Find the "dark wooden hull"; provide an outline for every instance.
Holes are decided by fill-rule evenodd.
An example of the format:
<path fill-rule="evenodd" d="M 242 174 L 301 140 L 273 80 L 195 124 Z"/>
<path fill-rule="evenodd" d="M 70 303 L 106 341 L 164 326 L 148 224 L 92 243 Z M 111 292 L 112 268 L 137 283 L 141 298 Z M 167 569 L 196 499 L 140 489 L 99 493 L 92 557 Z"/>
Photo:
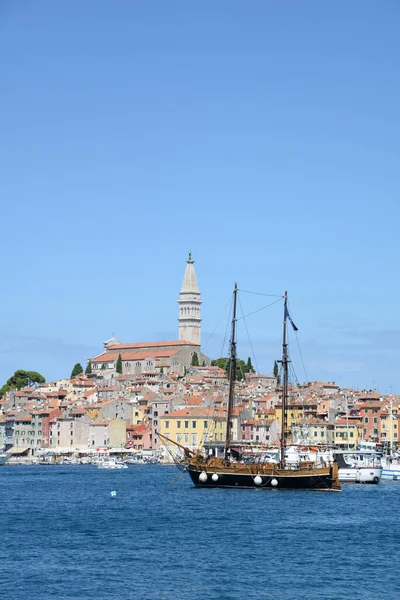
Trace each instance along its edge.
<path fill-rule="evenodd" d="M 243 472 L 245 469 L 230 467 L 209 469 L 205 466 L 189 463 L 187 469 L 194 485 L 198 487 L 215 488 L 248 488 L 271 489 L 296 489 L 330 491 L 340 491 L 340 485 L 337 475 L 337 466 L 318 469 L 279 469 L 269 470 L 265 468 L 257 471 L 251 468 L 247 469 L 250 472 Z"/>

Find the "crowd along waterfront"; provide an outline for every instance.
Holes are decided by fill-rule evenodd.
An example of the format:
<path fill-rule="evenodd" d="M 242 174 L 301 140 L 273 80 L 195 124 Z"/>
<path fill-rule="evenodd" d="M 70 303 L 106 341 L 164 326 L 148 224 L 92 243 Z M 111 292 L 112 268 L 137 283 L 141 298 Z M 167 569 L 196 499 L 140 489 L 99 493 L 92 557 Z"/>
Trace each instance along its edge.
<path fill-rule="evenodd" d="M 373 600 L 377 598 L 398 599 L 397 561 L 400 526 L 396 511 L 400 490 L 397 482 L 383 482 L 377 486 L 343 486 L 342 494 L 317 494 L 303 490 L 209 489 L 195 488 L 188 477 L 176 477 L 176 468 L 162 465 L 141 466 L 121 471 L 105 471 L 84 465 L 40 466 L 3 467 L 0 471 L 0 527 L 2 532 L 1 597 L 12 600 L 49 600 L 170 600 L 174 598 L 181 600 L 234 600 L 268 598 L 279 600 Z"/>

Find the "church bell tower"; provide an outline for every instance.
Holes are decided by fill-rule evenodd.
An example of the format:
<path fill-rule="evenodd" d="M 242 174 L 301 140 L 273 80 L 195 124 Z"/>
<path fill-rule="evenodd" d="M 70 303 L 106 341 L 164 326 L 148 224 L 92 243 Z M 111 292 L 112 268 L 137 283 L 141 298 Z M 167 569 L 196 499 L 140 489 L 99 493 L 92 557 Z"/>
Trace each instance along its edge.
<path fill-rule="evenodd" d="M 198 286 L 191 252 L 189 252 L 186 268 L 178 302 L 179 306 L 179 340 L 183 340 L 195 343 L 200 345 L 201 341 L 201 317 L 200 315 L 202 302 Z"/>

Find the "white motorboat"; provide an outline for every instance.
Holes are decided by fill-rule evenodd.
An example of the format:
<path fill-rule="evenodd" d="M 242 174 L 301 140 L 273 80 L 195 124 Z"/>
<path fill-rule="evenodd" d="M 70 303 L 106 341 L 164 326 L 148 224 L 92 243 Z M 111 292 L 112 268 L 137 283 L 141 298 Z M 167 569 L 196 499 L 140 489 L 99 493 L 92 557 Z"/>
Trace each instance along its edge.
<path fill-rule="evenodd" d="M 382 479 L 387 480 L 392 480 L 396 481 L 396 480 L 400 481 L 400 457 L 397 451 L 391 455 L 389 455 L 382 457 L 382 465 L 383 469 L 382 474 Z"/>
<path fill-rule="evenodd" d="M 7 461 L 9 457 L 8 455 L 4 453 L 0 453 L 0 465 L 4 465 Z"/>
<path fill-rule="evenodd" d="M 123 461 L 119 459 L 114 458 L 110 458 L 110 459 L 98 462 L 97 464 L 97 468 L 104 469 L 128 469 L 128 465 Z"/>
<path fill-rule="evenodd" d="M 351 483 L 378 484 L 382 477 L 382 472 L 381 455 L 375 452 L 369 452 L 348 450 L 346 451 L 334 451 L 334 460 L 338 463 L 339 469 L 339 480 L 343 483 Z"/>

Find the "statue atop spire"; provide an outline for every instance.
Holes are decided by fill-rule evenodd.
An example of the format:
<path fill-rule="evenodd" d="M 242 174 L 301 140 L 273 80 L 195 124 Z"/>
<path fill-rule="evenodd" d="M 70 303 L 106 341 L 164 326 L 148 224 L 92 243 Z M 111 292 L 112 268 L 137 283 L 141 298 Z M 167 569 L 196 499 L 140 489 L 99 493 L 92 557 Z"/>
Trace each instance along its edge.
<path fill-rule="evenodd" d="M 192 260 L 192 252 L 189 251 L 184 277 L 178 301 L 179 307 L 179 339 L 195 343 L 200 345 L 201 333 L 201 324 L 200 309 L 202 301 L 201 299 L 194 267 L 194 260 Z"/>

